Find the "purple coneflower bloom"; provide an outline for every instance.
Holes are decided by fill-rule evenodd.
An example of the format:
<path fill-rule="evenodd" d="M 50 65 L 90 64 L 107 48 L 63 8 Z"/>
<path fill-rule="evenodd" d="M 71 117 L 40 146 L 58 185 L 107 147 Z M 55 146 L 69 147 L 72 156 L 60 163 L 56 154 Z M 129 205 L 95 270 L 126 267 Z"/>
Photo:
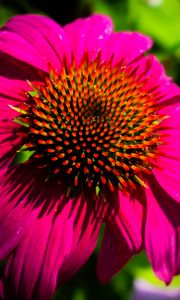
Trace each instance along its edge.
<path fill-rule="evenodd" d="M 0 31 L 0 177 L 0 259 L 6 259 L 5 271 L 0 286 L 5 299 L 37 299 L 50 300 L 57 287 L 66 281 L 88 260 L 96 245 L 101 225 L 106 224 L 101 247 L 97 261 L 97 274 L 101 282 L 106 282 L 135 254 L 145 249 L 154 270 L 158 277 L 168 283 L 180 270 L 180 243 L 179 148 L 180 119 L 178 110 L 180 89 L 166 75 L 162 66 L 153 55 L 143 55 L 153 45 L 150 38 L 135 32 L 126 32 L 114 33 L 111 20 L 107 16 L 96 15 L 83 19 L 79 19 L 72 23 L 62 27 L 46 16 L 26 14 L 13 17 Z"/>

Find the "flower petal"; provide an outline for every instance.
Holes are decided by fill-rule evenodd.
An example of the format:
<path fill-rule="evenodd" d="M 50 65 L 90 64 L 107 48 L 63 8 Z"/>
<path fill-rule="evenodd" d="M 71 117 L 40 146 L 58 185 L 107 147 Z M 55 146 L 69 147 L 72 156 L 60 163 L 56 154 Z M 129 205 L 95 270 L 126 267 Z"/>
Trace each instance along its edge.
<path fill-rule="evenodd" d="M 29 300 L 29 299 L 39 299 L 35 297 L 32 298 L 32 294 L 40 274 L 43 260 L 51 228 L 52 216 L 48 215 L 44 215 L 43 218 L 36 218 L 29 229 L 19 245 L 15 251 L 10 256 L 6 264 L 5 277 L 5 291 L 8 293 L 7 298 L 10 299 L 17 299 L 21 298 Z"/>
<path fill-rule="evenodd" d="M 36 212 L 32 210 L 30 206 L 28 205 L 25 206 L 25 201 L 21 201 L 18 206 L 14 196 L 14 192 L 9 190 L 5 183 L 5 178 L 7 171 L 6 167 L 0 170 L 0 183 L 1 181 L 0 197 L 1 201 L 0 202 L 0 246 L 1 244 L 0 251 L 0 260 L 5 258 L 17 245 L 20 241 L 22 237 L 33 220 Z"/>
<path fill-rule="evenodd" d="M 143 224 L 143 208 L 142 204 L 138 201 L 136 197 L 132 198 L 130 194 L 123 195 L 120 191 L 119 194 L 119 211 L 112 211 L 107 218 L 107 227 L 104 235 L 100 252 L 98 257 L 98 261 L 97 270 L 98 276 L 102 282 L 108 281 L 115 273 L 119 271 L 121 267 L 125 264 L 132 255 L 140 251 L 143 242 L 142 238 Z"/>
<path fill-rule="evenodd" d="M 0 180 L 1 184 L 0 193 L 0 241 L 1 245 L 0 250 L 0 259 L 2 259 L 10 253 L 20 242 L 22 237 L 26 232 L 39 212 L 46 204 L 47 208 L 51 205 L 53 205 L 54 197 L 54 191 L 52 191 L 52 186 L 49 192 L 49 187 L 51 183 L 46 184 L 41 171 L 41 176 L 37 169 L 34 173 L 27 165 L 25 172 L 23 166 L 18 166 L 10 167 L 8 162 L 11 158 L 11 151 L 8 151 L 7 155 L 4 159 L 8 161 L 7 166 L 3 166 L 0 170 Z M 47 197 L 48 197 L 51 192 L 51 203 L 48 203 Z M 44 203 L 40 202 L 42 194 L 44 197 Z M 44 187 L 40 191 L 39 186 Z"/>
<path fill-rule="evenodd" d="M 23 205 L 23 204 L 15 208 L 11 208 L 11 212 L 10 210 L 10 206 L 8 204 L 5 209 L 4 207 L 2 210 L 0 216 L 0 245 L 1 243 L 0 252 L 0 259 L 4 259 L 17 245 L 20 241 L 25 232 L 32 222 L 34 218 L 34 213 L 31 213 L 29 207 L 25 208 L 27 209 L 22 209 Z M 2 213 L 6 217 L 3 218 Z"/>
<path fill-rule="evenodd" d="M 147 92 L 147 93 L 151 94 L 153 90 L 154 90 L 157 95 L 157 102 L 162 104 L 167 105 L 169 100 L 169 104 L 172 104 L 178 102 L 176 101 L 180 101 L 176 98 L 179 97 L 180 93 L 180 88 L 176 84 L 172 82 L 172 78 L 167 76 L 164 68 L 160 62 L 158 60 L 153 54 L 151 54 L 147 56 L 141 56 L 139 60 L 135 61 L 133 64 L 134 69 L 136 69 L 137 67 L 136 73 L 136 77 L 141 78 L 143 85 L 143 90 L 144 88 Z"/>
<path fill-rule="evenodd" d="M 28 83 L 27 80 L 31 81 L 32 82 L 36 80 L 41 81 L 42 74 L 36 69 L 5 54 L 1 52 L 0 55 L 0 62 L 1 60 L 0 69 L 0 101 L 1 111 L 3 115 L 2 109 L 4 110 L 8 108 L 8 105 L 14 105 L 18 104 L 24 100 L 28 98 L 26 92 L 31 90 L 32 89 Z"/>
<path fill-rule="evenodd" d="M 167 191 L 167 192 L 175 201 L 180 202 L 180 179 L 179 181 L 180 175 L 180 162 L 179 162 L 174 159 L 164 157 L 160 157 L 159 159 L 158 157 L 158 168 L 154 168 L 153 171 L 153 173 L 163 189 Z"/>
<path fill-rule="evenodd" d="M 152 47 L 152 42 L 151 38 L 136 32 L 121 32 L 119 33 L 115 33 L 111 34 L 104 45 L 102 53 L 102 58 L 106 61 L 110 59 L 110 58 L 113 53 L 113 64 L 115 64 L 121 61 L 126 65 L 133 62 L 136 59 L 141 56 L 143 56 L 141 55 Z"/>
<path fill-rule="evenodd" d="M 169 284 L 173 276 L 178 272 L 180 265 L 179 249 L 178 246 L 179 241 L 180 221 L 179 216 L 180 210 L 178 204 L 172 201 L 172 200 L 165 191 L 162 190 L 155 179 L 151 178 L 150 181 L 150 188 L 146 190 L 147 204 L 147 211 L 145 231 L 145 246 L 147 253 L 148 257 L 157 276 L 162 280 Z"/>
<path fill-rule="evenodd" d="M 2 280 L 0 278 L 0 299 L 3 300 L 4 300 L 4 288 Z"/>
<path fill-rule="evenodd" d="M 142 244 L 142 227 L 144 210 L 143 206 L 141 202 L 143 198 L 143 191 L 141 194 L 139 193 L 136 194 L 135 192 L 123 194 L 120 190 L 119 192 L 119 211 L 115 214 L 114 219 L 114 225 L 118 227 L 126 239 L 132 251 L 138 251 Z"/>
<path fill-rule="evenodd" d="M 164 153 L 166 157 L 169 157 L 176 160 L 176 161 L 180 161 L 180 154 L 179 150 L 180 144 L 180 94 L 179 96 L 179 103 L 173 103 L 173 100 L 170 105 L 168 105 L 164 108 L 161 111 L 162 114 L 168 117 L 163 121 L 162 125 L 164 129 L 166 130 L 161 133 L 165 133 L 165 137 L 163 139 L 164 143 L 161 145 L 159 145 L 159 150 Z"/>
<path fill-rule="evenodd" d="M 76 62 L 79 63 L 86 51 L 88 53 L 91 60 L 95 59 L 98 53 L 102 48 L 108 36 L 112 33 L 113 27 L 112 21 L 109 17 L 102 15 L 96 15 L 96 14 L 86 18 L 77 20 L 69 24 L 64 27 L 65 33 L 67 37 L 68 43 L 70 49 L 74 54 Z"/>
<path fill-rule="evenodd" d="M 39 285 L 40 297 L 45 300 L 46 295 L 53 293 L 57 285 L 61 285 L 69 279 L 86 262 L 94 250 L 97 240 L 100 228 L 100 223 L 96 218 L 92 209 L 91 205 L 88 204 L 85 199 L 80 198 L 70 200 L 56 219 L 54 223 L 49 241 L 47 250 L 44 261 L 42 274 Z M 77 203 L 71 203 L 71 201 L 77 201 Z M 50 272 L 46 272 L 48 268 Z"/>
<path fill-rule="evenodd" d="M 51 19 L 46 16 L 35 15 L 31 14 L 26 14 L 13 17 L 9 20 L 5 26 L 1 29 L 0 34 L 0 47 L 3 52 L 13 57 L 30 65 L 40 69 L 44 71 L 48 71 L 48 63 L 52 63 L 51 64 L 53 68 L 59 70 L 60 66 L 60 59 L 63 55 L 64 43 L 64 32 L 62 28 L 55 22 Z"/>
<path fill-rule="evenodd" d="M 100 282 L 105 283 L 110 280 L 112 276 L 118 272 L 127 262 L 131 257 L 133 254 L 132 250 L 129 247 L 123 235 L 119 232 L 118 237 L 116 237 L 114 233 L 111 229 L 110 226 L 106 225 L 106 226 L 100 251 L 98 256 L 97 267 L 97 275 L 100 281 Z"/>
<path fill-rule="evenodd" d="M 17 248 L 11 255 L 7 262 L 5 276 L 5 290 L 10 294 L 6 295 L 8 299 L 37 299 L 50 300 L 58 285 L 65 281 L 75 273 L 86 261 L 94 250 L 99 232 L 100 225 L 95 218 L 92 211 L 88 209 L 87 204 L 82 202 L 83 200 L 79 198 L 70 200 L 66 202 L 59 213 L 56 208 L 48 214 L 45 214 L 35 220 Z"/>
<path fill-rule="evenodd" d="M 180 91 L 179 89 L 179 94 L 178 96 L 177 103 L 174 103 L 173 100 L 165 107 L 164 106 L 161 110 L 161 113 L 168 117 L 163 121 L 163 125 L 167 127 L 169 128 L 167 129 L 171 129 L 175 130 L 174 133 L 175 136 L 177 136 L 176 134 L 176 130 L 180 130 L 180 117 L 179 119 L 180 111 Z"/>
<path fill-rule="evenodd" d="M 177 104 L 173 104 L 169 105 L 160 111 L 165 115 L 170 117 L 164 120 L 162 126 L 167 129 L 161 132 L 166 134 L 164 138 L 164 144 L 158 146 L 158 150 L 163 154 L 158 157 L 158 168 L 153 168 L 153 172 L 157 180 L 160 184 L 169 194 L 176 201 L 180 202 L 180 179 L 179 181 L 180 175 L 180 150 L 179 152 L 180 144 L 180 116 L 179 114 L 180 110 L 180 106 L 177 102 Z"/>

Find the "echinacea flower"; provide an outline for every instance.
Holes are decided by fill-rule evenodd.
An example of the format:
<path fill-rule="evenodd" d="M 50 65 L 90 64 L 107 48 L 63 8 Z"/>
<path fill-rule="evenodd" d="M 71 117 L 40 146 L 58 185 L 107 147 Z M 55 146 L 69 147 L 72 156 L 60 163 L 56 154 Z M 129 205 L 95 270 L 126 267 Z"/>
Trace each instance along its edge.
<path fill-rule="evenodd" d="M 0 259 L 7 261 L 0 286 L 2 298 L 14 300 L 50 299 L 58 286 L 62 285 L 88 260 L 96 245 L 101 225 L 105 224 L 104 234 L 97 262 L 97 274 L 101 282 L 106 282 L 135 254 L 144 249 L 158 277 L 168 283 L 180 270 L 180 225 L 179 168 L 180 164 L 179 139 L 180 126 L 179 107 L 180 90 L 165 73 L 164 69 L 153 55 L 143 55 L 152 45 L 151 39 L 137 32 L 113 32 L 113 26 L 109 17 L 101 15 L 93 15 L 62 27 L 46 16 L 28 14 L 12 17 L 0 31 L 0 183 Z"/>

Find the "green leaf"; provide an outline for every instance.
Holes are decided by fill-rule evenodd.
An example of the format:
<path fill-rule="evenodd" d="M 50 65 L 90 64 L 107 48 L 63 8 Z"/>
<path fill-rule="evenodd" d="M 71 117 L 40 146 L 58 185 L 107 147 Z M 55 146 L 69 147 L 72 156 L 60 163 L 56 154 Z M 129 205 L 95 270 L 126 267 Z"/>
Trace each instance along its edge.
<path fill-rule="evenodd" d="M 180 8 L 180 0 L 168 0 L 158 1 L 156 6 L 151 5 L 149 0 L 129 0 L 129 17 L 131 25 L 133 25 L 135 29 L 146 34 L 151 36 L 159 46 L 165 49 L 173 50 L 180 46 L 180 35 L 179 33 L 180 29 L 180 20 L 179 16 Z"/>
<path fill-rule="evenodd" d="M 17 14 L 17 10 L 12 8 L 9 8 L 7 4 L 7 6 L 0 4 L 0 27 L 4 25 L 9 18 L 16 14 Z"/>
<path fill-rule="evenodd" d="M 113 20 L 114 25 L 116 30 L 118 31 L 123 30 L 128 27 L 128 1 L 126 0 L 93 0 L 92 2 L 91 0 L 92 12 L 96 11 L 95 12 L 97 13 L 109 15 Z"/>
<path fill-rule="evenodd" d="M 16 154 L 12 162 L 12 165 L 22 164 L 23 163 L 29 160 L 29 159 L 35 152 L 35 150 L 28 150 L 28 149 L 24 144 L 16 153 Z"/>

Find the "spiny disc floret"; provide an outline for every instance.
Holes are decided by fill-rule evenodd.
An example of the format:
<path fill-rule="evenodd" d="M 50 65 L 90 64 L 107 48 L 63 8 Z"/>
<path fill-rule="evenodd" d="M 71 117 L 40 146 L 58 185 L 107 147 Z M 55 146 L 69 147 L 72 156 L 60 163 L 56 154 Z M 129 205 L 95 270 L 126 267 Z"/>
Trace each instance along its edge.
<path fill-rule="evenodd" d="M 28 93 L 29 100 L 26 107 L 26 115 L 21 115 L 21 121 L 27 125 L 27 141 L 26 146 L 34 152 L 29 161 L 41 168 L 47 169 L 47 177 L 52 175 L 67 183 L 67 187 L 76 187 L 80 190 L 87 187 L 101 190 L 108 187 L 112 191 L 129 187 L 135 188 L 138 184 L 146 186 L 141 175 L 145 173 L 151 173 L 152 159 L 157 158 L 157 147 L 161 140 L 157 131 L 163 116 L 158 114 L 155 102 L 157 97 L 143 89 L 142 79 L 136 77 L 133 70 L 122 63 L 112 66 L 112 61 L 102 62 L 100 54 L 95 60 L 90 62 L 86 54 L 78 67 L 73 58 L 70 66 L 66 62 L 59 73 L 50 68 L 49 76 L 45 77 L 43 84 L 35 84 L 33 92 Z"/>

